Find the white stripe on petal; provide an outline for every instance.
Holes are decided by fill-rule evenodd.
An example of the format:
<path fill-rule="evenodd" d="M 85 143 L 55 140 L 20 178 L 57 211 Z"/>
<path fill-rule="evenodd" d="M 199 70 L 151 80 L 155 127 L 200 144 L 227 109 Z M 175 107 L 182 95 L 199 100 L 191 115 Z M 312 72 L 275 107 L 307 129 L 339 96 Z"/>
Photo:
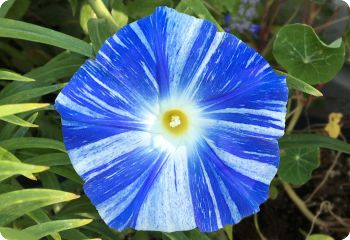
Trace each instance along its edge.
<path fill-rule="evenodd" d="M 281 108 L 274 110 L 276 111 L 264 109 L 260 109 L 240 108 L 229 108 L 221 109 L 209 112 L 210 113 L 221 113 L 225 114 L 226 113 L 239 114 L 243 114 L 260 116 L 267 117 L 277 120 L 279 124 L 284 124 L 285 114 L 285 107 L 279 107 Z"/>
<path fill-rule="evenodd" d="M 201 31 L 201 27 L 203 23 L 202 21 L 192 21 L 190 26 L 184 25 L 186 28 L 186 34 L 174 35 L 174 39 L 170 37 L 173 35 L 169 34 L 167 41 L 169 46 L 175 46 L 167 49 L 169 55 L 173 57 L 169 59 L 169 65 L 171 68 L 171 73 L 170 71 L 172 81 L 170 83 L 171 91 L 176 92 L 179 83 L 184 70 L 184 68 L 192 51 L 192 47 Z M 170 31 L 174 31 L 171 28 Z"/>
<path fill-rule="evenodd" d="M 223 226 L 221 219 L 220 212 L 218 206 L 218 205 L 213 189 L 208 175 L 202 162 L 203 161 L 208 161 L 208 159 L 200 159 L 201 168 L 203 173 L 204 178 L 206 183 L 205 184 L 207 185 L 210 196 L 211 197 L 214 209 L 214 213 L 216 217 L 217 224 L 217 228 L 222 228 Z M 199 158 L 201 157 L 199 156 L 198 156 Z M 210 212 L 209 212 L 210 214 L 212 213 Z"/>
<path fill-rule="evenodd" d="M 108 223 L 109 223 L 121 214 L 131 203 L 135 198 L 137 194 L 140 190 L 143 185 L 143 184 L 149 175 L 149 171 L 145 171 L 142 175 L 138 177 L 136 181 L 129 185 L 127 187 L 120 191 L 110 198 L 101 203 L 97 205 L 97 207 L 101 216 L 103 216 L 104 220 Z"/>
<path fill-rule="evenodd" d="M 107 90 L 109 94 L 118 98 L 123 101 L 123 102 L 128 103 L 127 99 L 126 99 L 116 91 L 111 88 L 106 84 L 101 81 L 97 78 L 83 65 L 82 68 L 95 82 Z"/>
<path fill-rule="evenodd" d="M 135 149 L 141 147 L 149 147 L 151 144 L 151 134 L 143 132 L 133 131 L 129 131 L 124 133 L 123 133 L 106 138 L 83 146 L 69 151 L 69 155 L 77 172 L 82 175 L 97 168 L 102 165 L 107 164 L 118 157 Z M 99 174 L 101 172 L 107 169 L 103 169 L 103 170 L 92 172 L 88 179 Z"/>
<path fill-rule="evenodd" d="M 225 35 L 225 33 L 218 32 L 215 36 L 212 43 L 205 56 L 195 75 L 192 80 L 191 80 L 189 85 L 186 90 L 186 94 L 184 95 L 189 95 L 194 96 L 197 91 L 199 90 L 200 84 L 200 78 L 203 77 L 203 73 L 206 68 L 208 63 L 217 50 Z"/>
<path fill-rule="evenodd" d="M 242 218 L 237 206 L 231 197 L 224 183 L 219 176 L 215 173 L 216 178 L 218 182 L 220 189 L 228 206 L 230 210 L 231 215 L 235 223 L 239 222 L 241 219 Z"/>
<path fill-rule="evenodd" d="M 248 131 L 249 133 L 248 135 L 256 136 L 256 134 L 262 135 L 266 135 L 266 137 L 276 137 L 274 138 L 280 137 L 284 134 L 284 130 L 283 129 L 279 129 L 272 127 L 265 127 L 257 125 L 242 123 L 238 123 L 221 120 L 211 119 L 206 119 L 202 121 L 203 124 L 214 127 L 218 129 L 223 129 L 237 133 L 247 134 Z"/>
<path fill-rule="evenodd" d="M 132 22 L 134 23 L 129 24 L 130 27 L 135 33 L 141 41 L 143 45 L 144 45 L 154 61 L 156 61 L 156 59 L 153 51 L 142 30 L 139 26 L 137 22 Z"/>
<path fill-rule="evenodd" d="M 175 231 L 183 231 L 192 229 L 196 227 L 189 183 L 187 151 L 185 147 L 179 147 L 168 159 L 153 184 L 140 210 L 135 228 L 138 230 L 153 230 L 170 232 Z"/>
<path fill-rule="evenodd" d="M 106 117 L 103 115 L 93 111 L 86 107 L 79 104 L 65 95 L 61 92 L 58 96 L 56 100 L 59 104 L 72 110 L 75 112 L 79 112 L 80 113 L 88 116 L 97 118 L 101 118 Z"/>
<path fill-rule="evenodd" d="M 118 43 L 116 44 L 123 46 L 121 47 L 127 48 L 127 47 L 120 39 L 117 35 L 113 35 L 113 37 L 109 39 L 113 39 L 115 43 Z M 111 48 L 113 49 L 112 45 Z"/>
<path fill-rule="evenodd" d="M 237 172 L 252 179 L 263 183 L 269 185 L 271 181 L 275 175 L 277 171 L 276 167 L 270 164 L 264 163 L 258 161 L 242 158 L 241 158 L 223 150 L 215 145 L 210 139 L 206 139 L 207 142 L 212 149 L 216 154 L 225 164 L 233 169 Z"/>

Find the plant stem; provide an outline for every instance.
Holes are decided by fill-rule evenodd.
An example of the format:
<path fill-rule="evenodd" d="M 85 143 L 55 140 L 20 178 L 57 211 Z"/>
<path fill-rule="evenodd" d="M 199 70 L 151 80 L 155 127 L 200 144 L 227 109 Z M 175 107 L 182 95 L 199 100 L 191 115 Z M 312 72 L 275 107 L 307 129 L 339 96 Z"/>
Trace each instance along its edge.
<path fill-rule="evenodd" d="M 305 217 L 313 223 L 319 226 L 324 228 L 327 227 L 327 223 L 317 218 L 317 216 L 312 213 L 307 207 L 303 200 L 300 198 L 289 184 L 283 181 L 281 181 L 282 185 L 283 185 L 284 189 L 290 198 L 295 204 Z"/>
<path fill-rule="evenodd" d="M 303 110 L 304 105 L 303 102 L 303 97 L 300 93 L 300 95 L 297 95 L 297 105 L 295 109 L 294 110 L 293 109 L 294 113 L 290 121 L 286 131 L 287 134 L 291 133 L 295 127 L 300 117 Z"/>
<path fill-rule="evenodd" d="M 326 28 L 333 25 L 343 21 L 345 21 L 349 19 L 349 16 L 345 16 L 347 17 L 343 17 L 332 21 L 330 21 L 324 24 L 317 27 L 315 27 L 315 31 L 319 32 L 320 31 L 321 31 Z"/>
<path fill-rule="evenodd" d="M 267 240 L 266 238 L 262 233 L 259 226 L 258 219 L 258 215 L 256 214 L 254 214 L 254 224 L 257 232 L 259 236 L 260 240 Z"/>
<path fill-rule="evenodd" d="M 89 0 L 89 3 L 91 7 L 95 13 L 99 18 L 105 18 L 111 27 L 115 31 L 119 29 L 118 24 L 113 17 L 110 12 L 105 5 L 102 0 Z"/>
<path fill-rule="evenodd" d="M 324 185 L 327 181 L 331 173 L 336 166 L 341 155 L 341 152 L 338 152 L 334 159 L 332 164 L 328 170 L 327 171 L 324 177 L 321 182 L 315 189 L 311 194 L 306 200 L 305 202 L 309 202 L 315 195 Z"/>

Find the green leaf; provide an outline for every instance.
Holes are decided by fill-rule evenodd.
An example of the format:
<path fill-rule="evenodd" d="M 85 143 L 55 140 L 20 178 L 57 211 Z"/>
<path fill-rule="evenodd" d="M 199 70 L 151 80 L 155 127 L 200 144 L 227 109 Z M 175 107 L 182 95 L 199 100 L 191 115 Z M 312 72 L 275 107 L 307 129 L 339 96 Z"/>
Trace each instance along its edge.
<path fill-rule="evenodd" d="M 280 31 L 277 34 L 273 49 L 273 53 L 278 63 L 285 68 L 286 68 L 289 74 L 310 84 L 324 83 L 332 80 L 342 67 L 344 62 L 345 52 L 345 46 L 342 44 L 341 39 L 330 45 L 327 45 L 321 41 L 311 26 L 300 24 L 293 24 L 282 27 Z"/>
<path fill-rule="evenodd" d="M 308 94 L 318 97 L 323 96 L 323 95 L 320 91 L 303 81 L 287 73 L 282 72 L 277 70 L 274 70 L 280 74 L 285 75 L 287 78 L 287 83 L 289 88 L 295 89 Z"/>
<path fill-rule="evenodd" d="M 6 18 L 18 20 L 23 18 L 23 17 L 26 13 L 31 3 L 31 0 L 15 0 L 14 4 L 13 5 L 8 12 L 6 16 Z"/>
<path fill-rule="evenodd" d="M 193 11 L 196 15 L 196 16 L 200 18 L 209 20 L 210 21 L 216 25 L 219 31 L 224 31 L 222 27 L 220 25 L 212 15 L 206 7 L 201 0 L 182 0 L 179 4 L 176 9 L 180 11 L 182 10 L 189 9 Z"/>
<path fill-rule="evenodd" d="M 330 236 L 322 234 L 314 234 L 306 238 L 306 240 L 333 240 L 335 239 Z"/>
<path fill-rule="evenodd" d="M 83 41 L 73 37 L 50 29 L 27 23 L 19 21 L 8 19 L 0 19 L 0 37 L 5 37 L 25 40 L 47 44 L 51 45 L 72 51 L 83 55 L 89 57 L 93 57 L 92 47 L 87 43 Z"/>
<path fill-rule="evenodd" d="M 14 115 L 9 115 L 11 116 L 0 117 L 0 121 L 1 120 L 20 126 L 25 127 L 38 127 L 38 125 L 36 125 L 30 122 L 24 120 Z"/>
<path fill-rule="evenodd" d="M 93 18 L 96 19 L 97 17 L 90 5 L 86 2 L 83 2 L 83 3 L 80 9 L 80 17 L 79 19 L 81 28 L 83 29 L 84 33 L 88 34 L 88 21 Z"/>
<path fill-rule="evenodd" d="M 39 224 L 47 222 L 50 222 L 51 220 L 43 209 L 38 209 L 29 213 L 26 214 L 37 223 Z M 53 232 L 52 231 L 51 236 L 54 240 L 62 240 L 62 239 L 58 233 Z"/>
<path fill-rule="evenodd" d="M 22 137 L 28 132 L 29 128 L 24 126 L 21 126 L 23 127 L 17 129 L 17 131 L 11 136 L 14 138 Z M 38 112 L 35 113 L 30 116 L 29 117 L 26 121 L 30 123 L 33 123 L 36 119 L 38 116 Z"/>
<path fill-rule="evenodd" d="M 118 26 L 118 29 L 122 28 L 122 27 L 128 23 L 128 16 L 126 7 L 123 3 L 123 0 L 115 0 L 114 2 L 113 0 L 112 11 L 112 15 L 114 18 Z M 149 2 L 145 2 L 143 3 L 147 3 Z"/>
<path fill-rule="evenodd" d="M 76 229 L 70 229 L 72 230 L 63 231 L 61 234 L 61 235 L 64 239 L 71 240 L 88 240 L 88 237 L 80 231 Z"/>
<path fill-rule="evenodd" d="M 7 150 L 1 147 L 0 148 L 0 160 L 5 160 L 14 162 L 21 163 L 21 162 L 17 157 Z M 22 174 L 26 177 L 30 179 L 35 179 L 35 176 L 32 174 Z"/>
<path fill-rule="evenodd" d="M 70 201 L 79 197 L 78 195 L 66 192 L 54 190 L 46 189 L 25 189 L 6 193 L 0 195 L 0 227 L 7 224 L 19 217 L 34 210 L 50 205 L 57 203 L 62 202 Z"/>
<path fill-rule="evenodd" d="M 111 13 L 107 8 L 103 1 L 101 0 L 88 0 L 89 3 L 91 7 L 95 13 L 99 18 L 102 18 L 106 19 L 108 25 L 111 32 L 115 33 L 118 29 L 118 25 L 116 21 L 111 14 Z"/>
<path fill-rule="evenodd" d="M 22 137 L 20 138 L 12 138 L 7 140 L 1 141 L 0 142 L 0 146 L 8 150 L 21 149 L 30 149 L 34 148 L 51 149 L 57 150 L 62 152 L 66 152 L 65 148 L 63 143 L 59 141 L 51 139 L 35 137 Z"/>
<path fill-rule="evenodd" d="M 75 15 L 78 4 L 78 0 L 68 0 L 71 6 L 73 17 Z"/>
<path fill-rule="evenodd" d="M 20 162 L 20 160 L 14 155 L 10 152 L 4 148 L 0 147 L 0 160 L 10 160 L 14 162 Z"/>
<path fill-rule="evenodd" d="M 163 233 L 168 239 L 173 240 L 190 240 L 185 234 L 184 232 L 175 232 L 169 233 L 163 232 Z"/>
<path fill-rule="evenodd" d="M 201 232 L 197 229 L 196 229 L 186 232 L 186 234 L 190 240 L 194 239 L 197 240 L 210 240 L 210 239 L 206 234 Z M 232 224 L 230 228 L 231 230 L 231 234 L 232 232 Z"/>
<path fill-rule="evenodd" d="M 6 240 L 38 240 L 38 239 L 31 235 L 22 231 L 16 229 L 10 228 L 8 228 L 0 227 L 0 233 L 5 239 Z"/>
<path fill-rule="evenodd" d="M 66 51 L 51 59 L 48 63 L 41 67 L 32 70 L 24 76 L 31 78 L 38 80 L 37 81 L 24 84 L 20 82 L 12 82 L 5 87 L 0 93 L 0 99 L 17 93 L 27 89 L 31 89 L 44 86 L 49 85 L 58 80 L 63 78 L 67 78 L 71 77 L 84 62 L 85 60 L 83 57 L 77 54 Z"/>
<path fill-rule="evenodd" d="M 83 184 L 83 182 L 82 180 L 72 167 L 68 166 L 55 166 L 50 168 L 50 172 L 56 173 L 58 175 L 62 176 L 75 182 L 81 185 Z"/>
<path fill-rule="evenodd" d="M 0 105 L 0 117 L 3 117 L 19 113 L 35 110 L 47 107 L 50 104 L 42 103 L 25 103 L 21 104 L 12 104 Z"/>
<path fill-rule="evenodd" d="M 66 230 L 80 227 L 88 224 L 92 222 L 92 220 L 90 219 L 71 219 L 67 220 L 58 220 L 40 224 L 29 227 L 21 231 L 23 232 L 31 235 L 39 239 L 51 234 L 54 233 Z"/>
<path fill-rule="evenodd" d="M 317 147 L 330 149 L 350 154 L 350 144 L 348 144 L 342 141 L 332 138 L 316 134 L 293 134 L 289 135 L 286 135 L 282 138 L 279 141 L 280 148 L 302 148 L 306 146 L 309 147 Z"/>
<path fill-rule="evenodd" d="M 4 18 L 7 14 L 15 2 L 15 0 L 8 0 L 4 2 L 0 8 L 0 18 Z"/>
<path fill-rule="evenodd" d="M 62 84 L 58 84 L 42 87 L 28 89 L 21 91 L 9 96 L 0 99 L 0 104 L 3 103 L 8 103 L 6 104 L 15 103 L 20 103 L 26 101 L 32 100 L 50 93 L 55 92 L 61 89 L 67 84 L 64 83 L 60 83 Z"/>
<path fill-rule="evenodd" d="M 100 48 L 107 38 L 111 36 L 112 34 L 110 33 L 109 26 L 106 20 L 104 19 L 90 19 L 88 22 L 88 30 L 90 38 L 92 42 L 95 53 L 97 53 Z"/>
<path fill-rule="evenodd" d="M 311 177 L 312 172 L 320 165 L 319 158 L 319 147 L 307 147 L 299 148 L 286 148 L 282 150 L 280 164 L 278 170 L 278 176 L 286 182 L 296 185 L 301 185 L 307 182 Z"/>
<path fill-rule="evenodd" d="M 135 0 L 133 1 L 129 1 L 127 5 L 126 4 L 126 9 L 127 13 L 130 17 L 135 19 L 144 17 L 149 15 L 152 14 L 156 7 L 161 6 L 166 6 L 171 7 L 172 5 L 172 1 L 170 0 L 146 0 L 148 1 L 140 0 Z"/>
<path fill-rule="evenodd" d="M 8 70 L 0 69 L 0 80 L 10 80 L 26 82 L 30 82 L 35 81 L 34 79 L 26 77 L 14 72 Z"/>
<path fill-rule="evenodd" d="M 49 168 L 45 166 L 31 165 L 18 162 L 9 161 L 1 160 L 0 163 L 0 181 L 4 181 L 3 180 L 15 175 L 23 175 L 30 176 L 29 174 L 42 172 L 48 170 Z M 31 178 L 32 180 L 36 180 L 36 178 Z"/>
<path fill-rule="evenodd" d="M 50 166 L 48 167 L 54 166 L 69 165 L 71 164 L 69 158 L 67 154 L 63 153 L 50 153 L 48 154 L 40 155 L 26 159 L 23 161 L 30 164 L 41 165 Z"/>

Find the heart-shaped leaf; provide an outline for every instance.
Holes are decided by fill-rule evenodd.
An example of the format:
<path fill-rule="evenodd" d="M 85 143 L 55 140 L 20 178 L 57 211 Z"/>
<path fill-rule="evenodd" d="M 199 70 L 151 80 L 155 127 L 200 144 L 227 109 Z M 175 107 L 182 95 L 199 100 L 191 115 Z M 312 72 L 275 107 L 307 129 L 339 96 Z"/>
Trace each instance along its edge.
<path fill-rule="evenodd" d="M 310 84 L 324 83 L 330 81 L 338 72 L 344 63 L 345 49 L 344 45 L 340 39 L 329 45 L 327 45 L 321 41 L 311 26 L 300 24 L 292 24 L 284 27 L 277 34 L 273 49 L 273 53 L 278 63 L 287 69 L 288 73 L 295 77 L 300 79 Z"/>
<path fill-rule="evenodd" d="M 287 148 L 282 151 L 281 156 L 281 160 L 280 165 L 278 170 L 278 174 L 281 179 L 289 183 L 297 185 L 301 185 L 307 182 L 311 177 L 312 171 L 319 166 L 319 147 L 305 147 L 303 148 Z"/>

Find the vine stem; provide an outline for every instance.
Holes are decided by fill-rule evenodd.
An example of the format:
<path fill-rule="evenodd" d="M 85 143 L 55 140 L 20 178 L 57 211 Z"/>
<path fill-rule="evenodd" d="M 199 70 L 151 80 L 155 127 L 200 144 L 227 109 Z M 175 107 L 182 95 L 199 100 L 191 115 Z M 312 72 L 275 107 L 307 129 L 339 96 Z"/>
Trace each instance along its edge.
<path fill-rule="evenodd" d="M 266 238 L 262 233 L 260 229 L 260 227 L 258 221 L 258 215 L 256 214 L 254 214 L 254 224 L 257 232 L 259 236 L 260 240 L 267 240 Z"/>
<path fill-rule="evenodd" d="M 300 198 L 289 184 L 283 181 L 281 181 L 284 188 L 284 189 L 290 198 L 295 204 L 305 217 L 313 223 L 321 227 L 325 228 L 327 227 L 327 223 L 317 218 L 317 216 L 312 213 L 307 207 L 304 201 Z"/>
<path fill-rule="evenodd" d="M 338 152 L 334 159 L 332 164 L 330 168 L 327 171 L 325 176 L 322 180 L 321 182 L 310 195 L 305 201 L 306 202 L 310 202 L 311 200 L 320 189 L 324 186 L 331 174 L 333 170 L 336 166 L 341 155 L 341 152 Z"/>
<path fill-rule="evenodd" d="M 338 23 L 341 22 L 346 21 L 350 18 L 347 16 L 345 17 L 344 17 L 328 22 L 320 26 L 316 27 L 315 26 L 315 31 L 317 32 L 321 31 L 326 28 L 333 25 Z"/>
<path fill-rule="evenodd" d="M 292 132 L 296 125 L 300 117 L 304 107 L 303 98 L 304 97 L 300 94 L 298 94 L 296 100 L 297 98 L 297 105 L 296 107 L 293 111 L 294 113 L 290 121 L 286 130 L 287 135 L 288 134 Z"/>
<path fill-rule="evenodd" d="M 112 28 L 119 29 L 118 24 L 113 17 L 105 5 L 102 0 L 90 0 L 88 1 L 91 7 L 98 17 L 105 18 L 109 24 Z"/>

